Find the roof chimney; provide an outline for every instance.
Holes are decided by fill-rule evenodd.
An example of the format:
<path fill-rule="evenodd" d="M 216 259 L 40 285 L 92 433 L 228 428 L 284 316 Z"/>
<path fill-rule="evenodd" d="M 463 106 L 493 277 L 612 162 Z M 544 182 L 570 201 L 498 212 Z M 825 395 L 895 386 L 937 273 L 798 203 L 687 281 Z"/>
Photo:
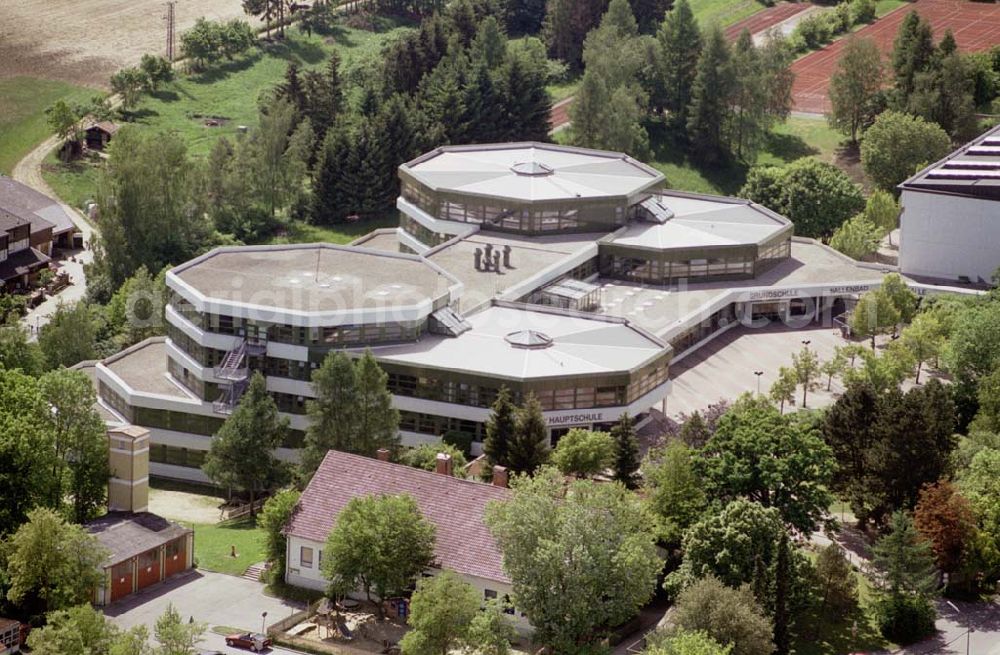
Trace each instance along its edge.
<path fill-rule="evenodd" d="M 508 472 L 506 467 L 496 465 L 493 466 L 492 479 L 492 483 L 494 486 L 506 488 L 508 487 L 509 477 Z"/>
<path fill-rule="evenodd" d="M 390 450 L 383 448 L 379 448 L 376 453 L 376 456 L 379 461 L 388 462 L 390 459 Z"/>
<path fill-rule="evenodd" d="M 453 466 L 452 457 L 446 453 L 438 453 L 436 456 L 436 465 L 435 469 L 436 473 L 447 476 L 451 476 L 453 472 Z"/>

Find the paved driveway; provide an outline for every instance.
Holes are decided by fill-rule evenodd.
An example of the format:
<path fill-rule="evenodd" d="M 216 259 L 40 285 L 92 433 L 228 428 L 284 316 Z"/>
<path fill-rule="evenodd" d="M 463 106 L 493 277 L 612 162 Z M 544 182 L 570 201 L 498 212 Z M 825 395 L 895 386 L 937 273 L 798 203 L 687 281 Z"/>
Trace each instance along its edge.
<path fill-rule="evenodd" d="M 120 627 L 127 628 L 138 625 L 146 625 L 152 634 L 156 619 L 163 613 L 168 604 L 172 604 L 184 618 L 191 617 L 206 624 L 209 629 L 215 626 L 225 626 L 256 631 L 261 629 L 262 612 L 267 611 L 266 623 L 271 624 L 301 609 L 301 605 L 264 595 L 264 585 L 233 576 L 201 571 L 193 571 L 152 587 L 105 608 L 105 614 Z M 224 649 L 221 637 L 207 632 L 202 645 Z"/>

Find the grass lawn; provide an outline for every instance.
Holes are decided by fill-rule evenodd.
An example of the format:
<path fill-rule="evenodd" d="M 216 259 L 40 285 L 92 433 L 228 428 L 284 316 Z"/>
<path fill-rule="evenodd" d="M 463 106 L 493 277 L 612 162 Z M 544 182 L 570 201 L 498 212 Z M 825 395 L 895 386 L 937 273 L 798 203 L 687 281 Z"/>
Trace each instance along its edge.
<path fill-rule="evenodd" d="M 739 162 L 724 166 L 701 166 L 691 161 L 681 147 L 674 143 L 663 128 L 655 126 L 649 131 L 653 153 L 652 159 L 649 163 L 664 173 L 670 188 L 701 193 L 733 195 L 743 186 L 748 166 Z M 829 127 L 824 119 L 790 117 L 787 122 L 776 127 L 759 154 L 757 164 L 778 165 L 789 163 L 803 157 L 814 156 L 824 161 L 835 162 L 837 150 L 843 137 Z"/>
<path fill-rule="evenodd" d="M 764 4 L 755 0 L 691 0 L 691 8 L 695 18 L 704 27 L 716 23 L 724 27 L 745 19 L 766 8 Z"/>
<path fill-rule="evenodd" d="M 194 155 L 206 155 L 219 136 L 236 137 L 240 125 L 254 126 L 258 118 L 257 101 L 262 93 L 272 88 L 281 81 L 290 62 L 295 62 L 304 70 L 322 68 L 333 50 L 338 50 L 342 61 L 341 74 L 349 77 L 360 65 L 378 58 L 381 47 L 389 37 L 406 28 L 397 21 L 386 20 L 377 32 L 340 27 L 330 36 L 307 36 L 296 28 L 289 29 L 287 39 L 283 42 L 266 45 L 245 56 L 198 74 L 180 76 L 151 96 L 145 96 L 134 112 L 134 122 L 149 129 L 174 131 L 182 137 Z M 210 117 L 220 122 L 218 126 L 206 126 L 205 119 Z"/>
<path fill-rule="evenodd" d="M 62 201 L 82 211 L 85 203 L 95 198 L 98 174 L 103 161 L 98 157 L 77 160 L 67 163 L 60 160 L 54 150 L 46 158 L 42 166 L 42 176 Z"/>
<path fill-rule="evenodd" d="M 240 576 L 250 566 L 265 560 L 264 548 L 265 538 L 264 531 L 257 527 L 254 520 L 248 517 L 216 524 L 186 524 L 194 530 L 195 558 L 200 569 Z M 237 558 L 231 557 L 231 549 L 235 545 Z"/>
<path fill-rule="evenodd" d="M 51 134 L 44 110 L 58 100 L 63 99 L 70 103 L 84 102 L 99 92 L 92 89 L 71 85 L 63 82 L 27 77 L 0 79 L 0 173 L 9 175 L 18 161 Z"/>
<path fill-rule="evenodd" d="M 580 84 L 580 78 L 576 77 L 571 80 L 555 84 L 551 84 L 547 87 L 552 99 L 553 104 L 562 100 L 575 94 Z"/>
<path fill-rule="evenodd" d="M 319 226 L 301 222 L 294 222 L 281 234 L 274 236 L 264 243 L 274 244 L 323 242 L 337 244 L 346 244 L 376 229 L 390 227 L 394 228 L 398 226 L 399 220 L 395 212 L 391 212 L 385 216 L 361 221 L 355 223 L 330 226 Z"/>

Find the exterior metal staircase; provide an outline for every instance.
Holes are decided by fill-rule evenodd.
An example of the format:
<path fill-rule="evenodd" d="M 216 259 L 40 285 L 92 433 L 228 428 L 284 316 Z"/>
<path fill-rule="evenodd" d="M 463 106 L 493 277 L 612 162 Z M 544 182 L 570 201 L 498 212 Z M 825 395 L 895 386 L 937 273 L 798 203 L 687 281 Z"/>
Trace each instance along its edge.
<path fill-rule="evenodd" d="M 249 375 L 249 370 L 246 363 L 247 355 L 247 343 L 245 339 L 241 339 L 237 345 L 227 352 L 219 365 L 214 367 L 214 375 L 216 379 L 228 382 L 222 386 L 222 392 L 217 400 L 213 402 L 213 410 L 220 414 L 231 414 L 246 389 Z"/>

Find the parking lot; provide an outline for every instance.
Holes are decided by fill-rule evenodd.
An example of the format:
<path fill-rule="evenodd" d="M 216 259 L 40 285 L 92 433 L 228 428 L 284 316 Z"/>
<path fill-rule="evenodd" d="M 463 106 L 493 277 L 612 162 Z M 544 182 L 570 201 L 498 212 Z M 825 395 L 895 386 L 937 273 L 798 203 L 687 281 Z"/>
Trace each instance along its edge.
<path fill-rule="evenodd" d="M 261 630 L 263 611 L 268 613 L 263 623 L 272 624 L 301 609 L 301 605 L 264 595 L 264 585 L 233 576 L 201 571 L 192 571 L 146 589 L 106 608 L 104 613 L 121 628 L 128 628 L 138 625 L 146 625 L 152 635 L 156 619 L 164 612 L 168 604 L 172 604 L 184 618 L 191 617 L 208 625 L 202 645 L 228 653 L 241 651 L 225 648 L 223 636 L 211 633 L 211 627 L 222 626 L 253 631 Z M 276 648 L 273 653 L 286 652 Z"/>

